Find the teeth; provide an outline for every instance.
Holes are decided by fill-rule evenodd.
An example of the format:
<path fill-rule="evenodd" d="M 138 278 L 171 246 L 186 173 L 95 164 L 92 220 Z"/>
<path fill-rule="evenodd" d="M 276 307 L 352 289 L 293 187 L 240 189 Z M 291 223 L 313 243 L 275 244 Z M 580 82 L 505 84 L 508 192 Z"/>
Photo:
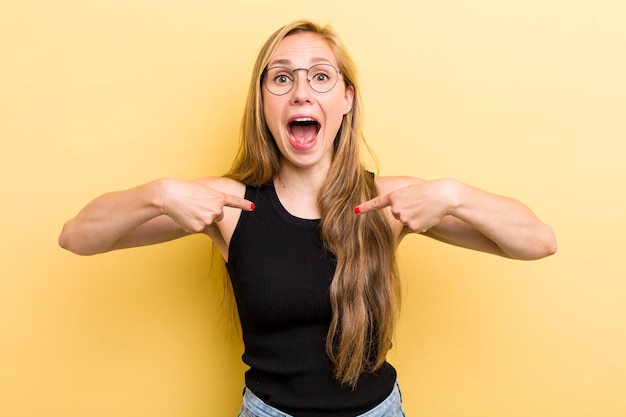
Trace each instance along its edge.
<path fill-rule="evenodd" d="M 314 122 L 316 121 L 312 118 L 304 117 L 302 118 L 298 118 L 293 120 L 292 122 Z"/>

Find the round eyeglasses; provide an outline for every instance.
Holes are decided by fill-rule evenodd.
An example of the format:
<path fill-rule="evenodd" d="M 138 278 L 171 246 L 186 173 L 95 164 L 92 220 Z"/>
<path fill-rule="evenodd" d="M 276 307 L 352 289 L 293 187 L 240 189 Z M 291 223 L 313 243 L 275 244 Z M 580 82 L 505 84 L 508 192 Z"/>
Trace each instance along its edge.
<path fill-rule="evenodd" d="M 282 66 L 277 66 L 266 69 L 263 73 L 262 77 L 262 81 L 266 89 L 271 93 L 278 96 L 284 95 L 290 92 L 295 84 L 296 80 L 296 71 L 306 71 L 307 75 L 306 79 L 312 89 L 319 93 L 324 93 L 328 92 L 334 88 L 336 84 L 341 71 L 330 64 L 323 63 L 314 65 L 309 68 L 298 68 L 292 69 Z"/>

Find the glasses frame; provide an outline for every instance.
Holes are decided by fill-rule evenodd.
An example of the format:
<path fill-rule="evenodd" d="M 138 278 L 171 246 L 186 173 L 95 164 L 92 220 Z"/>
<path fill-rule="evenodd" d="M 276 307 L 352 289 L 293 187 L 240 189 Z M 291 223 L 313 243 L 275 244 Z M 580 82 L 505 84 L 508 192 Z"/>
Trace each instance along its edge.
<path fill-rule="evenodd" d="M 297 68 L 291 69 L 285 66 L 275 66 L 268 68 L 264 70 L 261 76 L 261 82 L 267 91 L 273 95 L 278 96 L 283 96 L 287 94 L 292 91 L 295 85 L 297 80 L 296 75 L 296 71 L 306 71 L 306 80 L 312 90 L 320 94 L 324 94 L 329 92 L 335 88 L 339 79 L 339 75 L 342 75 L 342 71 L 338 69 L 329 63 L 317 63 L 308 68 Z M 334 83 L 328 90 L 324 91 L 319 91 L 314 88 L 311 84 L 311 80 L 309 77 L 309 71 L 313 68 L 318 66 L 324 66 L 332 68 L 338 75 Z M 287 91 L 281 94 L 277 94 L 270 90 L 266 82 L 266 76 L 269 71 L 277 68 L 280 68 L 292 73 L 294 77 L 290 87 Z"/>

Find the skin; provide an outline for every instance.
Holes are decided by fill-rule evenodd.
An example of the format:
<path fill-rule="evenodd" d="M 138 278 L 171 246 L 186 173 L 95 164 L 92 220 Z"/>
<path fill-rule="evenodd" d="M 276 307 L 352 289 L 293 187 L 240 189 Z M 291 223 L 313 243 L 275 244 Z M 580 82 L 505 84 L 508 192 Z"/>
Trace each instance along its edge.
<path fill-rule="evenodd" d="M 312 90 L 306 81 L 306 71 L 297 71 L 294 88 L 287 95 L 275 96 L 263 88 L 264 113 L 269 128 L 281 153 L 280 163 L 281 171 L 275 188 L 283 204 L 293 215 L 304 218 L 319 218 L 320 214 L 317 205 L 318 191 L 325 178 L 333 157 L 333 143 L 342 121 L 342 117 L 351 110 L 354 94 L 353 87 L 347 88 L 340 75 L 337 84 L 331 91 L 321 94 Z M 303 33 L 287 37 L 282 41 L 269 62 L 268 66 L 283 65 L 292 68 L 308 68 L 317 63 L 328 63 L 338 68 L 334 54 L 327 43 L 320 36 L 310 33 Z M 287 126 L 290 119 L 304 116 L 314 117 L 321 125 L 314 146 L 306 150 L 300 150 L 292 144 Z"/>
<path fill-rule="evenodd" d="M 227 259 L 230 240 L 242 210 L 253 210 L 253 202 L 244 199 L 245 185 L 231 179 L 210 177 L 192 181 L 170 178 L 159 179 L 128 190 L 105 194 L 95 199 L 64 225 L 58 242 L 61 246 L 77 254 L 88 255 L 119 249 L 163 242 L 195 233 L 204 233 L 215 241 L 223 256 Z M 517 259 L 536 259 L 553 254 L 556 250 L 556 241 L 552 229 L 540 221 L 525 205 L 514 199 L 492 194 L 452 179 L 426 181 L 411 177 L 376 177 L 379 196 L 356 207 L 354 215 L 365 215 L 374 210 L 385 210 L 398 241 L 410 233 L 418 233 L 454 245 Z M 339 128 L 343 115 L 350 111 L 354 95 L 352 88 L 346 87 L 341 78 L 333 90 L 322 94 L 313 91 L 306 81 L 305 71 L 296 71 L 296 86 L 287 95 L 276 96 L 263 89 L 264 113 L 270 130 L 281 153 L 279 174 L 274 181 L 280 201 L 291 214 L 303 218 L 320 218 L 317 196 L 333 157 L 333 140 Z M 270 62 L 294 68 L 307 68 L 320 61 L 337 66 L 336 58 L 325 40 L 316 34 L 304 33 L 289 36 L 281 41 Z M 304 115 L 313 117 L 321 124 L 316 141 L 305 149 L 295 147 L 290 139 L 287 124 L 292 117 Z"/>

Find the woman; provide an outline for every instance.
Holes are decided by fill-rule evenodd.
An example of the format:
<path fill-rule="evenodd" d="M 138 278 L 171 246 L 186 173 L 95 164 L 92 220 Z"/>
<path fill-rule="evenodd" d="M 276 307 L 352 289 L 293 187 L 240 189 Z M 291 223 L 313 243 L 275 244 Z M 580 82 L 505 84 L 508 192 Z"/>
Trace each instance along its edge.
<path fill-rule="evenodd" d="M 406 177 L 379 177 L 367 172 L 360 161 L 361 111 L 355 66 L 333 31 L 302 20 L 281 28 L 268 39 L 256 60 L 243 122 L 239 152 L 230 171 L 223 177 L 189 181 L 170 178 L 156 180 L 129 190 L 106 194 L 89 203 L 76 217 L 66 223 L 59 239 L 60 246 L 83 255 L 162 242 L 201 232 L 212 238 L 227 263 L 241 322 L 245 347 L 244 360 L 248 366 L 241 416 L 403 416 L 394 368 L 384 359 L 390 346 L 400 301 L 395 258 L 396 246 L 407 233 L 419 233 L 448 243 L 516 259 L 537 259 L 556 252 L 554 233 L 525 206 L 514 199 L 497 196 L 451 179 L 428 181 Z"/>

